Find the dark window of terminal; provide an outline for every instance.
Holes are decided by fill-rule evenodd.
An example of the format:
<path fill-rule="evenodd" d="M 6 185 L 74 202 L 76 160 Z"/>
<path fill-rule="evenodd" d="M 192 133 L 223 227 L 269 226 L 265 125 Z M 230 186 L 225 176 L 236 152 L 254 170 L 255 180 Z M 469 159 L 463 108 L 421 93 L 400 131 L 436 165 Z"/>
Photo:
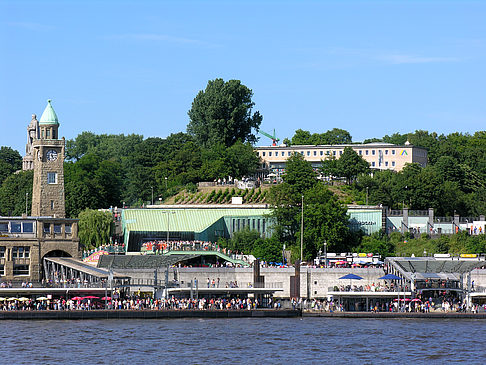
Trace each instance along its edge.
<path fill-rule="evenodd" d="M 23 222 L 22 224 L 22 228 L 24 233 L 33 233 L 33 222 Z"/>
<path fill-rule="evenodd" d="M 0 232 L 7 232 L 9 231 L 8 226 L 8 222 L 0 222 Z"/>
<path fill-rule="evenodd" d="M 54 233 L 59 233 L 59 235 L 62 231 L 61 224 L 54 224 Z"/>
<path fill-rule="evenodd" d="M 65 224 L 65 233 L 70 234 L 72 233 L 72 228 L 70 224 Z"/>
<path fill-rule="evenodd" d="M 44 223 L 43 228 L 44 233 L 50 233 L 50 223 Z"/>
<path fill-rule="evenodd" d="M 0 264 L 0 275 L 3 276 L 5 275 L 5 271 L 3 263 L 1 266 Z"/>
<path fill-rule="evenodd" d="M 13 275 L 16 276 L 20 276 L 29 275 L 29 265 L 14 265 L 13 270 Z"/>
<path fill-rule="evenodd" d="M 6 248 L 6 246 L 0 246 L 0 258 L 5 258 Z"/>
<path fill-rule="evenodd" d="M 262 233 L 265 233 L 265 223 L 266 223 L 264 218 L 262 221 Z"/>
<path fill-rule="evenodd" d="M 21 223 L 19 222 L 11 222 L 11 232 L 14 233 L 20 233 L 21 231 Z"/>

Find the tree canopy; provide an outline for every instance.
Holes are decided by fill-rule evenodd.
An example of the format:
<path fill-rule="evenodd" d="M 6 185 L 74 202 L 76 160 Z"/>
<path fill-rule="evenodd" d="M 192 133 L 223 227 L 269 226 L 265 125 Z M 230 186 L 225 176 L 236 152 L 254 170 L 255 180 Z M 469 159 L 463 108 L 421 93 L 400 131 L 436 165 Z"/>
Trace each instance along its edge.
<path fill-rule="evenodd" d="M 284 142 L 288 145 L 329 145 L 348 144 L 352 142 L 352 138 L 349 132 L 345 130 L 337 128 L 333 128 L 333 129 L 321 134 L 317 133 L 312 134 L 308 131 L 300 129 L 296 130 L 294 135 L 291 140 L 285 139 Z"/>
<path fill-rule="evenodd" d="M 253 112 L 254 102 L 252 101 L 253 91 L 237 80 L 230 80 L 226 82 L 222 79 L 209 80 L 205 90 L 201 90 L 196 96 L 188 113 L 190 121 L 187 127 L 187 132 L 194 137 L 196 142 L 205 147 L 210 147 L 219 144 L 229 147 L 233 145 L 237 142 L 248 142 L 253 143 L 257 141 L 257 138 L 253 131 L 257 131 L 263 118 L 258 111 Z"/>
<path fill-rule="evenodd" d="M 294 257 L 298 257 L 300 249 L 300 237 L 302 210 L 302 199 L 304 203 L 303 209 L 304 229 L 303 233 L 304 243 L 304 259 L 311 259 L 323 246 L 324 241 L 328 242 L 328 247 L 336 251 L 346 249 L 352 242 L 352 237 L 348 225 L 349 218 L 346 214 L 346 208 L 339 202 L 337 197 L 321 182 L 316 179 L 316 175 L 311 166 L 300 154 L 294 154 L 287 160 L 286 171 L 282 183 L 271 188 L 269 202 L 273 207 L 272 216 L 275 220 L 274 237 L 292 249 Z"/>
<path fill-rule="evenodd" d="M 18 152 L 9 147 L 3 146 L 0 149 L 0 186 L 4 180 L 9 176 L 16 171 L 20 170 L 22 167 L 22 158 Z"/>
<path fill-rule="evenodd" d="M 90 249 L 110 242 L 110 236 L 112 228 L 113 218 L 111 214 L 112 213 L 95 210 L 86 209 L 79 214 L 79 236 L 80 242 L 84 247 L 86 249 Z"/>

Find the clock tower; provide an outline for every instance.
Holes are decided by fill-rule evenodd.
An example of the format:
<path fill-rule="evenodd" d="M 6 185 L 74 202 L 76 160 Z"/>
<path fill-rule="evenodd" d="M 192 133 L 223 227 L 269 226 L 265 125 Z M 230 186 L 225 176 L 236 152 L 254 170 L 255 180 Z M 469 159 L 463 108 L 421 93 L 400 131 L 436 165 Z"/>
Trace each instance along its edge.
<path fill-rule="evenodd" d="M 65 142 L 64 137 L 60 140 L 58 133 L 59 124 L 57 116 L 51 104 L 51 99 L 48 103 L 43 113 L 39 122 L 39 129 L 38 138 L 33 141 L 32 144 L 34 163 L 34 174 L 32 200 L 32 216 L 37 216 L 65 218 L 65 203 L 64 182 L 63 167 L 65 148 Z"/>

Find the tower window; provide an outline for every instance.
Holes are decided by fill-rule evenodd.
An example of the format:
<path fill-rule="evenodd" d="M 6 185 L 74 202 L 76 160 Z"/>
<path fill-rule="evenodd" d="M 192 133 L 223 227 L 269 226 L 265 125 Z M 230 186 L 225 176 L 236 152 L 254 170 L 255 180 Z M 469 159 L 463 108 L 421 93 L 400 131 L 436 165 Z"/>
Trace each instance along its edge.
<path fill-rule="evenodd" d="M 50 207 L 52 211 L 54 208 L 54 200 L 51 200 L 50 203 Z"/>
<path fill-rule="evenodd" d="M 50 131 L 48 128 L 46 131 L 46 138 L 50 138 Z"/>
<path fill-rule="evenodd" d="M 57 184 L 57 173 L 53 172 L 48 172 L 47 175 L 48 184 Z"/>

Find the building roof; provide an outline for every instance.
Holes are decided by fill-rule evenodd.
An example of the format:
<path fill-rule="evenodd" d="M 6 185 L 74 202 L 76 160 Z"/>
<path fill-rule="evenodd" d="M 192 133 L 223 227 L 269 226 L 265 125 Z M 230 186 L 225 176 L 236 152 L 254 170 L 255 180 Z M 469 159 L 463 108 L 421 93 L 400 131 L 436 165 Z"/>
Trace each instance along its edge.
<path fill-rule="evenodd" d="M 51 104 L 51 99 L 47 100 L 48 103 L 43 113 L 39 122 L 40 125 L 53 124 L 59 125 L 57 124 L 59 124 L 57 115 L 56 114 Z"/>
<path fill-rule="evenodd" d="M 202 232 L 219 220 L 224 217 L 238 217 L 261 216 L 265 214 L 270 214 L 271 210 L 267 208 L 256 208 L 250 209 L 240 208 L 206 209 L 191 208 L 187 209 L 124 209 L 122 212 L 122 223 L 125 230 L 135 232 L 162 232 L 166 231 L 177 232 Z"/>
<path fill-rule="evenodd" d="M 151 269 L 169 266 L 171 266 L 179 262 L 201 256 L 196 254 L 187 254 L 183 255 L 119 255 L 101 255 L 98 264 L 98 268 L 108 269 L 110 268 L 115 269 Z"/>
<path fill-rule="evenodd" d="M 426 274 L 462 274 L 467 273 L 477 268 L 481 268 L 486 266 L 486 261 L 482 260 L 458 259 L 442 259 L 426 257 L 394 257 L 385 259 L 392 262 L 406 273 L 414 273 L 421 274 L 425 277 L 430 277 L 432 276 Z"/>
<path fill-rule="evenodd" d="M 390 143 L 380 142 L 364 143 L 348 144 L 326 145 L 307 145 L 275 146 L 257 146 L 253 148 L 256 150 L 268 149 L 277 150 L 286 149 L 290 150 L 309 149 L 320 149 L 343 148 L 347 147 L 356 148 L 410 148 L 426 150 L 425 148 L 412 145 L 410 143 L 403 145 L 397 145 Z"/>

